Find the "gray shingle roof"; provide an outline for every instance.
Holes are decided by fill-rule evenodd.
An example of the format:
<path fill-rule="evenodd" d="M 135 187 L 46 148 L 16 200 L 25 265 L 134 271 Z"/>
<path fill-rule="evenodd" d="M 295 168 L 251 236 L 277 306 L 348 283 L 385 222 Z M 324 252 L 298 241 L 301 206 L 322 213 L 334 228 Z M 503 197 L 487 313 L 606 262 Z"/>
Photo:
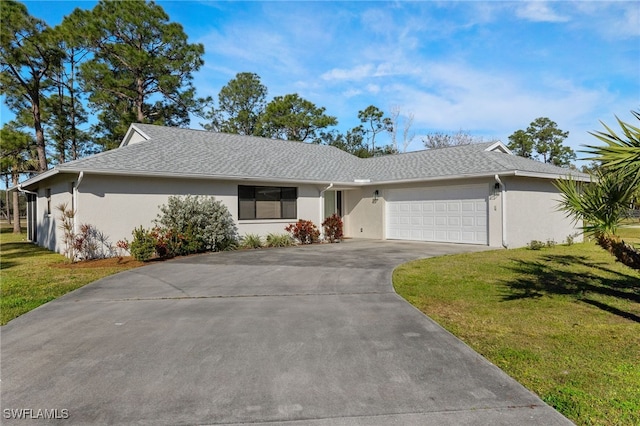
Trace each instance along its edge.
<path fill-rule="evenodd" d="M 353 181 L 359 159 L 337 148 L 289 141 L 264 139 L 256 137 L 216 133 L 198 130 L 172 128 L 137 124 L 136 126 L 152 139 L 128 145 L 90 157 L 63 164 L 58 167 L 62 170 L 85 170 L 109 172 L 120 172 L 217 177 L 258 178 L 273 178 L 289 180 L 326 181 L 329 177 L 341 181 Z"/>
<path fill-rule="evenodd" d="M 134 124 L 135 128 L 145 134 L 150 140 L 131 144 L 89 157 L 56 166 L 59 171 L 81 171 L 101 173 L 139 174 L 220 178 L 239 178 L 346 183 L 369 179 L 373 182 L 390 182 L 402 180 L 432 179 L 452 177 L 487 175 L 514 172 L 541 174 L 553 176 L 566 175 L 569 170 L 496 151 L 485 151 L 494 143 L 485 143 L 422 151 L 364 159 L 358 158 L 334 147 L 297 142 L 209 132 L 202 130 L 183 129 L 141 124 Z"/>

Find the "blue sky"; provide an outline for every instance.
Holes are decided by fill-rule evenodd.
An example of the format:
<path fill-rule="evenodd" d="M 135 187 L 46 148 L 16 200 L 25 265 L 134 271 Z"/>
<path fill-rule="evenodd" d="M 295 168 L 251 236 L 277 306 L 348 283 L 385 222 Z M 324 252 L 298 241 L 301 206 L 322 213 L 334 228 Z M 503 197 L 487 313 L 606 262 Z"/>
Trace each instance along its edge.
<path fill-rule="evenodd" d="M 193 76 L 198 96 L 217 96 L 220 89 L 239 72 L 255 72 L 269 89 L 268 98 L 296 92 L 338 118 L 340 130 L 344 131 L 358 125 L 357 112 L 372 104 L 389 113 L 395 106 L 403 115 L 414 114 L 412 130 L 417 135 L 408 150 L 422 149 L 421 135 L 433 132 L 452 132 L 464 130 L 487 139 L 497 138 L 506 143 L 514 130 L 525 129 L 536 117 L 548 117 L 570 133 L 566 143 L 576 150 L 583 144 L 597 141 L 586 132 L 601 129 L 600 120 L 613 126 L 616 115 L 625 120 L 631 120 L 630 110 L 640 110 L 640 2 L 609 2 L 496 2 L 384 2 L 378 1 L 324 2 L 158 1 L 173 21 L 181 23 L 192 42 L 204 43 L 206 64 Z M 25 1 L 30 13 L 53 26 L 76 7 L 93 8 L 94 1 Z M 2 121 L 11 116 L 3 105 Z M 195 118 L 190 126 L 198 129 L 200 120 Z"/>

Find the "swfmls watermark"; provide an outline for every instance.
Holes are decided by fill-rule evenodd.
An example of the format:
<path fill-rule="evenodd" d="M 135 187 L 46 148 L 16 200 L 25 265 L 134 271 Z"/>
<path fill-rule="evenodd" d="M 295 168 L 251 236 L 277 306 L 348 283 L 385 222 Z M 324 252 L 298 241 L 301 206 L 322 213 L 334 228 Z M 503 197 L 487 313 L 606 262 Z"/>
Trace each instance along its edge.
<path fill-rule="evenodd" d="M 16 420 L 21 419 L 29 419 L 34 420 L 41 419 L 45 420 L 58 419 L 69 419 L 69 409 L 41 409 L 23 408 L 13 409 L 5 408 L 3 411 L 3 418 L 8 420 L 12 419 Z"/>

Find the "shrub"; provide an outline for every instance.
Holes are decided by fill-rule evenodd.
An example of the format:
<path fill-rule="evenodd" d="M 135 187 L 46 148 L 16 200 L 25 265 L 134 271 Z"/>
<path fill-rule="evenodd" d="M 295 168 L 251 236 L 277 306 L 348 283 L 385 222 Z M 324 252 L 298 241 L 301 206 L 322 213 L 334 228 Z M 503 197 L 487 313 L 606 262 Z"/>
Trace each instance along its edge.
<path fill-rule="evenodd" d="M 343 234 L 343 224 L 342 220 L 339 215 L 335 214 L 328 217 L 324 220 L 322 224 L 325 238 L 329 240 L 332 243 L 341 241 Z"/>
<path fill-rule="evenodd" d="M 129 252 L 129 245 L 128 241 L 126 239 L 117 241 L 116 246 L 116 253 L 117 257 L 121 260 L 123 258 L 125 254 Z"/>
<path fill-rule="evenodd" d="M 288 247 L 294 244 L 292 238 L 289 234 L 281 234 L 269 233 L 266 238 L 266 247 Z"/>
<path fill-rule="evenodd" d="M 241 248 L 252 249 L 257 249 L 262 247 L 263 245 L 262 240 L 260 236 L 256 234 L 247 234 L 241 239 L 240 246 Z"/>
<path fill-rule="evenodd" d="M 293 224 L 289 224 L 284 230 L 288 232 L 293 236 L 293 238 L 300 242 L 300 244 L 310 244 L 318 242 L 320 232 L 315 224 L 311 221 L 300 219 L 297 223 Z"/>
<path fill-rule="evenodd" d="M 545 247 L 547 245 L 543 242 L 538 240 L 531 240 L 527 246 L 527 247 L 532 250 L 539 250 Z"/>
<path fill-rule="evenodd" d="M 145 262 L 151 259 L 156 252 L 156 240 L 149 229 L 148 231 L 141 226 L 132 231 L 133 239 L 129 246 L 129 251 L 134 258 L 139 261 Z"/>
<path fill-rule="evenodd" d="M 157 256 L 161 258 L 169 258 L 174 257 L 180 254 L 187 254 L 195 251 L 194 247 L 190 246 L 189 237 L 181 234 L 177 234 L 174 230 L 159 227 L 155 227 L 149 231 L 155 242 L 155 251 Z"/>
<path fill-rule="evenodd" d="M 74 227 L 74 222 L 75 212 L 67 207 L 66 203 L 57 206 L 57 210 L 61 212 L 60 219 L 60 223 L 59 227 L 63 232 L 63 242 L 64 246 L 63 253 L 72 262 L 76 260 L 75 243 L 76 237 Z"/>
<path fill-rule="evenodd" d="M 115 257 L 116 253 L 116 249 L 110 241 L 108 236 L 90 224 L 81 224 L 79 233 L 75 237 L 74 249 L 76 253 L 76 257 L 81 260 L 101 259 L 104 258 Z"/>
<path fill-rule="evenodd" d="M 184 197 L 174 196 L 169 197 L 167 205 L 160 206 L 161 213 L 157 217 L 156 221 L 164 236 L 163 242 L 171 246 L 167 248 L 174 251 L 173 255 L 180 255 L 208 251 L 220 251 L 232 248 L 238 243 L 237 230 L 232 217 L 225 205 L 211 197 L 195 196 L 188 195 Z"/>

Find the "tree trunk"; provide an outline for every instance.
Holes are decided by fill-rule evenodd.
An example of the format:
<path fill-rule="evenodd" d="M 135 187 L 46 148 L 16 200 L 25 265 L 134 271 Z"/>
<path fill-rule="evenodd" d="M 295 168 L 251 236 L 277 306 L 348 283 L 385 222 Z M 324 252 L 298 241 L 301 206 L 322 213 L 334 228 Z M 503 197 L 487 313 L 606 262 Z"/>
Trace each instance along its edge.
<path fill-rule="evenodd" d="M 36 138 L 36 150 L 38 158 L 38 172 L 41 173 L 47 171 L 48 167 L 47 162 L 45 144 L 45 139 L 41 121 L 41 115 L 39 99 L 39 93 L 35 92 L 32 97 L 33 102 L 32 105 L 32 111 L 34 122 L 34 126 Z"/>
<path fill-rule="evenodd" d="M 71 134 L 71 160 L 78 160 L 78 152 L 79 150 L 77 136 L 76 109 L 75 88 L 74 83 L 75 85 L 75 50 L 72 51 L 70 66 L 71 67 L 70 72 L 71 78 L 70 83 L 68 88 L 70 100 L 70 112 Z"/>
<path fill-rule="evenodd" d="M 596 235 L 598 245 L 599 245 L 611 254 L 616 257 L 617 260 L 630 268 L 640 270 L 640 252 L 631 245 L 625 242 L 618 237 L 610 237 L 602 234 L 600 235 Z"/>
<path fill-rule="evenodd" d="M 17 190 L 15 190 L 12 195 L 13 207 L 13 221 L 14 219 L 13 228 L 13 234 L 19 234 L 22 230 L 20 224 L 19 198 L 19 194 Z M 19 183 L 19 174 L 14 166 L 12 169 L 12 182 L 15 188 Z"/>
<path fill-rule="evenodd" d="M 136 101 L 137 117 L 138 122 L 143 123 L 145 119 L 143 110 L 144 98 L 144 91 L 142 78 L 137 78 L 137 97 Z"/>
<path fill-rule="evenodd" d="M 8 190 L 9 186 L 9 177 L 7 173 L 5 177 L 6 188 L 5 193 L 6 217 L 7 215 L 8 224 L 11 225 L 12 223 L 10 207 L 9 200 L 9 194 Z"/>

